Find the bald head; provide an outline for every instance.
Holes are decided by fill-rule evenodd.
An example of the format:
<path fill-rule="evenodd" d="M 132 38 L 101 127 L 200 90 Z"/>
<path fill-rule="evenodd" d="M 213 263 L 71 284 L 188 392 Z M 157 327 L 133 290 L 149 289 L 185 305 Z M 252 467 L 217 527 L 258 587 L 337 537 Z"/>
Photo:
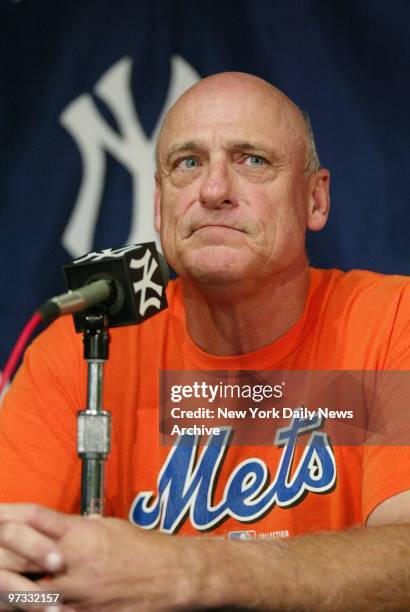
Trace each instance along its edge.
<path fill-rule="evenodd" d="M 318 170 L 320 166 L 310 122 L 307 114 L 302 112 L 297 105 L 278 89 L 266 81 L 254 75 L 238 72 L 224 72 L 203 79 L 191 87 L 182 94 L 168 112 L 161 128 L 157 143 L 156 156 L 157 166 L 160 171 L 161 167 L 164 140 L 168 139 L 174 122 L 184 122 L 184 115 L 188 109 L 193 107 L 200 101 L 208 100 L 210 105 L 217 99 L 224 100 L 226 104 L 234 106 L 236 101 L 240 102 L 247 96 L 254 98 L 258 105 L 260 112 L 264 114 L 264 120 L 268 123 L 281 123 L 301 144 L 304 150 L 305 163 L 304 172 L 308 175 Z"/>

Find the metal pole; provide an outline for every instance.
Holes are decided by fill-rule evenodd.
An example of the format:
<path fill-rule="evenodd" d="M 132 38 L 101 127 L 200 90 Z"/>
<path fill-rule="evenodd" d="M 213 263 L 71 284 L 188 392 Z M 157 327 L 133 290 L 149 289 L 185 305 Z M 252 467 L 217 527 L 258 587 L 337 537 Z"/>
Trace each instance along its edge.
<path fill-rule="evenodd" d="M 82 461 L 81 510 L 83 515 L 104 513 L 104 463 L 110 451 L 111 425 L 111 414 L 103 409 L 102 405 L 103 385 L 103 372 L 104 364 L 108 356 L 108 346 L 109 340 L 106 317 L 100 313 L 87 315 L 87 324 L 84 336 L 84 356 L 88 364 L 87 399 L 87 409 L 77 413 L 77 450 Z"/>

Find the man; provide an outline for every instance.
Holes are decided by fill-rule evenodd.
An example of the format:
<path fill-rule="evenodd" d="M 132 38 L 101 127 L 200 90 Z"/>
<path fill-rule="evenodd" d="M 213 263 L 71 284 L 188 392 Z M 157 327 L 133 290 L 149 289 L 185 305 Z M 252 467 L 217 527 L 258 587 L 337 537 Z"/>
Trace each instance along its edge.
<path fill-rule="evenodd" d="M 320 230 L 326 222 L 329 205 L 329 172 L 319 167 L 308 127 L 298 108 L 277 89 L 250 74 L 226 73 L 205 79 L 186 92 L 168 113 L 158 141 L 155 221 L 167 260 L 182 278 L 169 288 L 169 309 L 138 327 L 113 330 L 111 356 L 107 369 L 106 407 L 113 411 L 114 447 L 107 466 L 107 514 L 118 518 L 94 519 L 62 514 L 78 512 L 79 466 L 75 451 L 75 412 L 84 406 L 85 377 L 80 342 L 65 319 L 57 322 L 29 349 L 26 361 L 4 403 L 0 423 L 2 451 L 1 501 L 0 518 L 0 590 L 44 589 L 64 592 L 66 602 L 76 610 L 136 610 L 191 609 L 235 606 L 253 609 L 346 610 L 407 609 L 410 605 L 410 581 L 407 568 L 410 560 L 410 457 L 407 447 L 326 447 L 318 466 L 328 478 L 321 488 L 307 483 L 310 471 L 292 497 L 284 498 L 303 463 L 303 450 L 294 449 L 293 464 L 281 482 L 284 454 L 290 443 L 261 447 L 230 447 L 216 458 L 186 446 L 160 447 L 158 431 L 158 370 L 406 370 L 409 366 L 409 282 L 400 277 L 382 278 L 374 274 L 309 271 L 304 243 L 306 229 Z M 175 538 L 152 530 L 157 527 L 170 533 L 221 535 L 225 538 Z M 228 536 L 238 532 L 254 534 L 252 542 L 229 541 Z M 51 579 L 32 583 L 26 573 L 46 571 Z M 64 354 L 57 360 L 53 346 L 64 346 Z M 280 533 L 294 537 L 263 541 Z M 48 506 L 56 510 L 14 502 L 29 502 Z"/>

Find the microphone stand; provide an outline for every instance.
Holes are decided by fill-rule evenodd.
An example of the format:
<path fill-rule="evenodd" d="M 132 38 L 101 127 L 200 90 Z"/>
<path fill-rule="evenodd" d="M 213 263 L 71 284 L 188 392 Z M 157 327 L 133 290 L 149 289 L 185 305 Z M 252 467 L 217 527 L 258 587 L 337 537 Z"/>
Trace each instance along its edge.
<path fill-rule="evenodd" d="M 103 367 L 109 355 L 108 318 L 106 312 L 95 310 L 85 316 L 85 328 L 83 336 L 84 350 L 84 358 L 87 362 L 88 366 L 87 395 L 87 409 L 77 413 L 77 452 L 82 461 L 81 504 L 81 511 L 82 515 L 97 514 L 104 515 L 104 463 L 110 451 L 111 433 L 111 414 L 103 409 L 102 405 L 103 385 Z"/>

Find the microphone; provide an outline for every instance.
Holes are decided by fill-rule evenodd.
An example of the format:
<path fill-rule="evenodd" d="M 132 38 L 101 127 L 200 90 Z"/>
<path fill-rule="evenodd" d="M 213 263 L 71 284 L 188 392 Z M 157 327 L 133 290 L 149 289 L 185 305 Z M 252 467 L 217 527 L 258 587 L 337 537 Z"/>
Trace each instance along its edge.
<path fill-rule="evenodd" d="M 39 310 L 42 320 L 47 323 L 64 314 L 73 314 L 76 331 L 81 333 L 85 328 L 85 318 L 91 309 L 106 310 L 108 317 L 108 327 L 114 327 L 140 323 L 167 307 L 165 291 L 169 278 L 169 268 L 163 255 L 157 251 L 155 242 L 130 245 L 115 249 L 110 248 L 91 252 L 64 266 L 63 271 L 68 292 L 54 297 L 47 301 Z"/>
<path fill-rule="evenodd" d="M 47 301 L 39 310 L 43 322 L 50 322 L 61 315 L 73 313 L 83 310 L 98 304 L 106 304 L 114 299 L 116 292 L 115 284 L 109 280 L 101 279 L 72 291 L 67 292 L 54 297 Z"/>

